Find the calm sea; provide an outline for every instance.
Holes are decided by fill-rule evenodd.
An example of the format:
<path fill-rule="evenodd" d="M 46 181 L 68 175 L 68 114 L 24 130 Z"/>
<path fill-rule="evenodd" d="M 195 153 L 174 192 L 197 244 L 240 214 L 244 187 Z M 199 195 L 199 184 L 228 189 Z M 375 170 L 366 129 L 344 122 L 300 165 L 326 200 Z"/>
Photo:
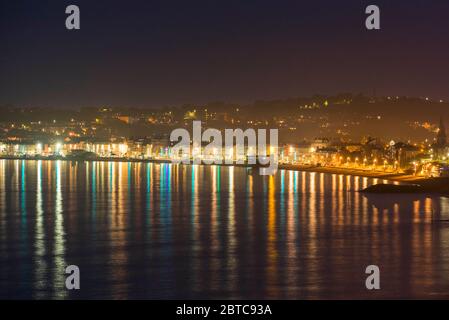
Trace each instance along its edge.
<path fill-rule="evenodd" d="M 449 298 L 449 199 L 437 196 L 409 195 L 365 195 L 357 191 L 371 184 L 384 181 L 360 177 L 279 170 L 275 176 L 261 176 L 244 168 L 117 162 L 84 162 L 0 160 L 0 298 L 16 299 L 126 299 L 203 298 L 210 299 L 308 299 L 371 298 Z M 69 265 L 78 265 L 81 275 L 81 289 L 76 291 L 65 290 L 65 267 Z M 381 290 L 369 291 L 365 288 L 365 268 L 372 264 L 380 266 Z"/>

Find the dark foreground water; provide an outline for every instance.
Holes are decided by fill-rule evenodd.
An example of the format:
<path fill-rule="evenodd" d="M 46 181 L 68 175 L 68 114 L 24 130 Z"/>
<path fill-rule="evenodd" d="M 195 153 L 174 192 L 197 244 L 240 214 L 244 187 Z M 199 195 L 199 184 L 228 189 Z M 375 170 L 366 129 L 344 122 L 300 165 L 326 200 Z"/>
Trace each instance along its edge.
<path fill-rule="evenodd" d="M 352 298 L 449 298 L 449 199 L 416 195 L 364 195 L 355 191 L 370 184 L 381 182 L 359 177 L 288 171 L 279 171 L 275 176 L 265 177 L 248 173 L 246 169 L 214 166 L 176 166 L 168 164 L 122 163 L 109 162 L 75 163 L 60 161 L 20 161 L 0 160 L 0 298 L 73 298 L 226 298 L 285 298 L 289 299 Z M 374 292 L 365 289 L 365 267 L 372 264 L 379 265 L 381 272 L 381 290 Z M 78 265 L 81 272 L 81 290 L 66 291 L 64 270 L 67 265 Z"/>

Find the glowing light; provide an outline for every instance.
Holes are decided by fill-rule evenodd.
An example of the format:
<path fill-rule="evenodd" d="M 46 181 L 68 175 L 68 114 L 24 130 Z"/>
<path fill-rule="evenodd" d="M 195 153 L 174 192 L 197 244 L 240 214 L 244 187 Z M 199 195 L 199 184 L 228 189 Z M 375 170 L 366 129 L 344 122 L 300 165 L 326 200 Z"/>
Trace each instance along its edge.
<path fill-rule="evenodd" d="M 128 150 L 128 146 L 125 144 L 119 144 L 119 151 L 121 154 L 122 155 L 126 154 Z"/>
<path fill-rule="evenodd" d="M 36 146 L 36 152 L 37 154 L 41 154 L 42 152 L 42 145 L 41 143 L 37 143 Z"/>

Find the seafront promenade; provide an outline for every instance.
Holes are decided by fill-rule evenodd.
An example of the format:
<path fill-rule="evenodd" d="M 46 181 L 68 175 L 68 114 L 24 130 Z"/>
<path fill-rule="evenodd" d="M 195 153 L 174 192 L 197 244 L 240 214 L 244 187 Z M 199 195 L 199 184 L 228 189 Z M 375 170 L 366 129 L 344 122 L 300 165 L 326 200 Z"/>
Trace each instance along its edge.
<path fill-rule="evenodd" d="M 332 174 L 338 174 L 376 178 L 384 180 L 396 181 L 401 182 L 416 183 L 427 179 L 425 176 L 413 175 L 400 172 L 394 172 L 388 171 L 359 168 L 327 166 L 320 166 L 297 164 L 284 164 L 280 163 L 278 166 L 279 170 L 288 170 L 314 172 Z M 49 157 L 39 156 L 32 157 L 14 156 L 0 156 L 0 159 L 7 160 L 41 160 L 52 161 L 56 160 L 69 161 L 84 161 L 127 162 L 156 163 L 171 163 L 171 159 L 141 159 L 131 158 L 109 157 L 99 157 L 84 159 L 66 157 L 56 156 Z M 222 166 L 250 167 L 254 167 L 258 165 L 240 164 L 235 163 L 231 164 L 227 164 L 223 163 Z M 204 166 L 208 164 L 200 164 Z"/>
<path fill-rule="evenodd" d="M 342 167 L 326 166 L 300 165 L 285 165 L 283 164 L 278 167 L 281 169 L 323 173 L 334 174 L 338 174 L 376 178 L 384 180 L 413 183 L 414 183 L 428 179 L 426 177 L 418 175 L 413 175 L 400 172 L 396 172 L 367 169 Z"/>

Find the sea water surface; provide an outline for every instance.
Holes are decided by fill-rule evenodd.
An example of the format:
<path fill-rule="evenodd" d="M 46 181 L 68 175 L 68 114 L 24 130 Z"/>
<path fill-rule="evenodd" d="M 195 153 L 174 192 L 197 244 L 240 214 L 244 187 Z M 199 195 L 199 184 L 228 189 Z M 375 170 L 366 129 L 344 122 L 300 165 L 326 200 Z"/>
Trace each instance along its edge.
<path fill-rule="evenodd" d="M 449 298 L 449 198 L 420 195 L 366 195 L 356 191 L 381 180 L 350 176 L 280 170 L 273 176 L 261 176 L 244 168 L 217 166 L 192 166 L 146 163 L 0 160 L 0 299 L 195 299 L 318 299 L 367 298 Z M 65 268 L 69 265 L 78 265 L 81 277 L 80 290 L 69 291 L 65 287 Z M 365 286 L 365 270 L 368 265 L 379 265 L 381 290 L 368 291 Z"/>

